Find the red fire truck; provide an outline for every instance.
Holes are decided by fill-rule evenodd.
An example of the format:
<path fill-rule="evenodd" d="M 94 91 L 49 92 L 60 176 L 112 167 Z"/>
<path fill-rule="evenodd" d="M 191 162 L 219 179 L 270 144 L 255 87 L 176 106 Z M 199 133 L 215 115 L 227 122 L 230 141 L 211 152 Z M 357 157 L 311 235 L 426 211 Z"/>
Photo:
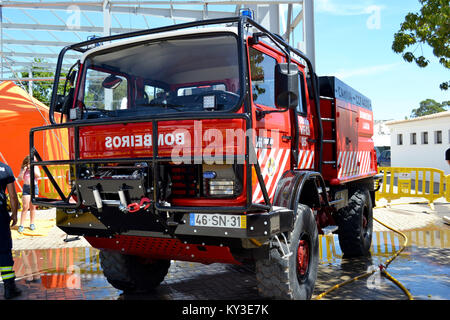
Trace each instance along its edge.
<path fill-rule="evenodd" d="M 33 196 L 33 203 L 57 208 L 57 226 L 68 234 L 82 236 L 94 247 L 100 249 L 101 264 L 106 277 L 113 286 L 129 293 L 157 287 L 167 274 L 171 260 L 235 264 L 254 263 L 260 296 L 281 299 L 309 299 L 312 295 L 317 274 L 319 255 L 319 233 L 338 233 L 341 249 L 347 257 L 367 254 L 371 244 L 374 195 L 374 177 L 377 171 L 373 139 L 373 114 L 370 100 L 335 77 L 317 77 L 307 56 L 248 17 L 233 17 L 225 19 L 206 20 L 94 39 L 68 46 L 59 55 L 50 109 L 51 125 L 32 129 L 30 135 L 32 166 L 41 167 L 59 197 Z M 57 159 L 44 156 L 46 150 L 38 150 L 33 143 L 41 134 L 63 132 L 68 142 L 68 154 Z M 79 52 L 80 58 L 67 74 L 63 90 L 58 90 L 64 56 L 69 51 Z M 54 173 L 54 167 L 67 169 L 68 192 L 64 190 L 61 180 Z"/>

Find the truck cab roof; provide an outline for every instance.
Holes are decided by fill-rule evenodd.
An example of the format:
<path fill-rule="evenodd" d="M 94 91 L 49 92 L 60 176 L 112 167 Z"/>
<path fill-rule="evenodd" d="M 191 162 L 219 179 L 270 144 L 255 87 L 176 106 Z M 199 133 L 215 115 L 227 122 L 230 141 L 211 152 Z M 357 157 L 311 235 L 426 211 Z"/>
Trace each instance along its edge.
<path fill-rule="evenodd" d="M 146 42 L 163 39 L 186 36 L 195 35 L 207 34 L 212 33 L 232 33 L 237 35 L 237 28 L 229 27 L 207 27 L 209 28 L 185 29 L 157 33 L 149 35 L 134 37 L 121 40 L 106 44 L 103 44 L 92 48 L 83 53 L 80 60 L 81 63 L 84 63 L 86 59 L 90 56 L 94 54 L 100 54 L 103 52 L 111 52 L 115 49 L 119 50 L 119 48 L 141 43 Z"/>

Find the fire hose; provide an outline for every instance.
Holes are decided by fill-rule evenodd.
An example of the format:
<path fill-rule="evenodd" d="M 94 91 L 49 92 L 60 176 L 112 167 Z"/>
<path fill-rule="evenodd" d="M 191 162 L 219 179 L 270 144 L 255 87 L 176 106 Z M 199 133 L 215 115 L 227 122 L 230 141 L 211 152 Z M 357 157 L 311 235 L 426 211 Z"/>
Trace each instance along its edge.
<path fill-rule="evenodd" d="M 408 239 L 406 235 L 400 231 L 388 226 L 377 219 L 372 218 L 377 222 L 394 232 L 399 234 L 404 238 L 404 242 L 399 250 L 395 252 L 395 254 L 386 261 L 385 264 L 380 264 L 378 267 L 381 274 L 391 281 L 396 285 L 405 293 L 409 300 L 414 300 L 411 294 L 404 285 L 403 285 L 396 279 L 385 270 L 391 262 L 402 252 L 408 243 Z M 332 287 L 315 297 L 315 300 L 319 300 L 323 298 L 323 297 L 331 292 L 336 290 L 348 284 L 363 278 L 370 276 L 376 272 L 376 268 L 372 270 L 367 272 L 363 274 L 357 276 L 351 279 L 347 280 Z"/>

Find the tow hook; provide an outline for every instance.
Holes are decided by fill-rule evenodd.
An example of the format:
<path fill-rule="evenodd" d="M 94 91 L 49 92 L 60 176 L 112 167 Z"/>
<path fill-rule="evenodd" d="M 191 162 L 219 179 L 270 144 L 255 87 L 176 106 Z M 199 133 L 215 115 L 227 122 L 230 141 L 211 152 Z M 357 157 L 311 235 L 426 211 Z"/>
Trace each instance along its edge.
<path fill-rule="evenodd" d="M 142 209 L 146 210 L 147 209 L 151 206 L 152 202 L 149 198 L 143 197 L 141 199 L 139 204 L 135 202 L 130 204 L 127 206 L 121 206 L 121 210 L 125 212 L 133 213 L 138 211 Z"/>

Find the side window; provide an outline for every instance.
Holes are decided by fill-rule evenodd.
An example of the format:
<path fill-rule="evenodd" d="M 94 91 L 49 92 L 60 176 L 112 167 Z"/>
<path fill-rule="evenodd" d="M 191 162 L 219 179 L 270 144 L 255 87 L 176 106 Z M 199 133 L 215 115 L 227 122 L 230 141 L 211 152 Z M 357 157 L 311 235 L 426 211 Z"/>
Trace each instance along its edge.
<path fill-rule="evenodd" d="M 298 98 L 299 103 L 297 107 L 297 112 L 301 114 L 306 114 L 307 112 L 307 108 L 305 90 L 305 85 L 303 73 L 299 72 L 299 100 Z"/>
<path fill-rule="evenodd" d="M 116 110 L 126 107 L 127 91 L 127 82 L 126 78 L 118 76 L 113 76 L 109 73 L 91 69 L 87 69 L 86 76 L 84 102 L 87 109 L 98 110 Z M 110 83 L 115 82 L 108 88 L 104 86 L 108 79 L 108 77 L 112 77 Z"/>
<path fill-rule="evenodd" d="M 160 98 L 161 95 L 165 92 L 164 89 L 150 85 L 145 85 L 144 88 L 145 93 L 146 97 L 145 97 L 147 101 L 146 101 L 147 103 L 155 99 Z"/>
<path fill-rule="evenodd" d="M 272 107 L 275 107 L 274 90 L 274 75 L 276 60 L 273 58 L 251 47 L 249 50 L 251 74 L 252 89 L 253 99 L 254 103 Z"/>

